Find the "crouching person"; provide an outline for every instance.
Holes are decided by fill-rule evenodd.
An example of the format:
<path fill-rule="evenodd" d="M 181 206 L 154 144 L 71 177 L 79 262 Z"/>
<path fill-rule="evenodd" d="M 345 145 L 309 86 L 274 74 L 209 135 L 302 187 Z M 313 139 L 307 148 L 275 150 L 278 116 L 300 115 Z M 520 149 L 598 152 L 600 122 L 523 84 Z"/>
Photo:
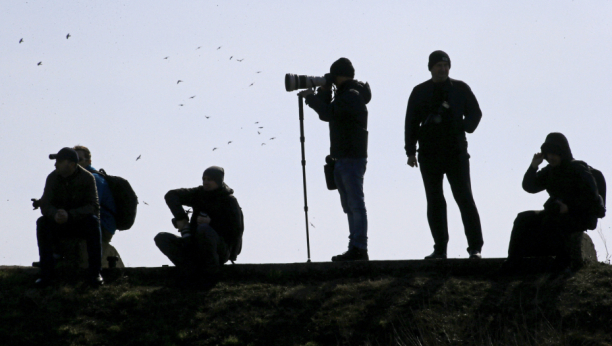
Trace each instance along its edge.
<path fill-rule="evenodd" d="M 41 277 L 36 281 L 36 285 L 41 286 L 47 285 L 53 278 L 55 262 L 53 251 L 54 245 L 66 238 L 81 238 L 86 240 L 89 262 L 87 281 L 96 286 L 103 284 L 103 280 L 100 274 L 101 268 L 101 234 L 99 218 L 99 206 L 95 180 L 92 174 L 77 164 L 79 160 L 77 152 L 70 148 L 63 148 L 56 154 L 51 154 L 48 158 L 57 160 L 55 164 L 56 169 L 47 177 L 43 194 L 39 202 L 41 210 L 43 216 L 37 220 L 37 237 L 40 259 Z"/>
<path fill-rule="evenodd" d="M 581 242 L 583 232 L 592 227 L 592 223 L 605 209 L 599 195 L 596 182 L 591 173 L 590 168 L 585 162 L 574 160 L 566 137 L 560 133 L 550 133 L 541 147 L 541 152 L 534 155 L 531 164 L 524 176 L 522 185 L 525 192 L 536 193 L 546 190 L 550 196 L 544 205 L 544 210 L 521 212 L 515 219 L 510 241 L 507 260 L 501 268 L 502 272 L 516 272 L 523 257 L 555 256 L 554 271 L 569 271 L 579 269 L 582 265 Z M 547 166 L 538 171 L 538 167 L 544 159 L 548 162 Z"/>
<path fill-rule="evenodd" d="M 235 261 L 241 250 L 243 229 L 243 223 L 242 212 L 237 200 L 233 195 L 233 190 L 224 183 L 224 169 L 213 165 L 205 170 L 203 176 L 203 184 L 197 187 L 172 190 L 165 195 L 166 202 L 175 218 L 173 223 L 182 236 L 169 233 L 159 233 L 155 238 L 156 245 L 174 264 L 179 270 L 184 280 L 183 284 L 201 284 L 205 286 L 214 285 L 217 273 L 221 265 L 230 260 Z M 182 206 L 193 207 L 191 221 Z"/>

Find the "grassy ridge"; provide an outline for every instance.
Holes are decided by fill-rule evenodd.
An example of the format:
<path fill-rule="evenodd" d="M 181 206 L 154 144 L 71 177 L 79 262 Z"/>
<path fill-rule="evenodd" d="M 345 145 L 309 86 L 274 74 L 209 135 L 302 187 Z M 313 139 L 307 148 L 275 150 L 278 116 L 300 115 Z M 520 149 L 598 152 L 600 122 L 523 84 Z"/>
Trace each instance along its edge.
<path fill-rule="evenodd" d="M 303 276 L 277 272 L 243 277 L 228 275 L 212 290 L 182 290 L 172 286 L 172 270 L 154 274 L 136 271 L 110 273 L 107 285 L 97 290 L 89 288 L 76 279 L 63 277 L 57 285 L 43 289 L 32 289 L 32 270 L 0 270 L 0 341 L 5 345 L 311 345 L 612 345 L 612 266 L 594 263 L 570 277 L 555 277 L 542 273 L 494 278 L 489 275 L 458 275 L 439 270 L 424 272 L 394 272 L 377 275 L 357 276 L 348 269 L 330 276 Z"/>

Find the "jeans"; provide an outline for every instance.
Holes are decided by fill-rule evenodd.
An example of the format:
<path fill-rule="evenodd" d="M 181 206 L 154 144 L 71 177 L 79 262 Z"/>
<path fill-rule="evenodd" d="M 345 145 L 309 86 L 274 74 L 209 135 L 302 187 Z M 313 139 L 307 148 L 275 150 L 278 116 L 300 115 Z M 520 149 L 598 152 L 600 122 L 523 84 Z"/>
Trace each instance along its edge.
<path fill-rule="evenodd" d="M 338 189 L 343 210 L 347 214 L 349 227 L 349 247 L 356 247 L 362 249 L 367 249 L 367 213 L 365 205 L 363 188 L 364 176 L 366 170 L 367 158 L 341 158 L 336 161 L 334 169 L 334 179 Z"/>
<path fill-rule="evenodd" d="M 192 239 L 185 239 L 174 234 L 162 232 L 156 235 L 154 239 L 155 243 L 162 253 L 168 257 L 176 267 L 194 273 L 200 272 L 206 274 L 211 274 L 216 272 L 220 266 L 229 260 L 229 250 L 223 238 L 219 236 L 215 230 L 207 224 L 201 224 L 191 236 Z"/>
<path fill-rule="evenodd" d="M 100 222 L 98 216 L 90 215 L 78 221 L 70 220 L 63 224 L 57 224 L 52 218 L 40 217 L 37 221 L 37 236 L 42 276 L 51 276 L 54 268 L 53 245 L 65 238 L 78 238 L 85 239 L 87 246 L 89 269 L 90 275 L 99 275 L 101 268 L 102 251 Z"/>
<path fill-rule="evenodd" d="M 440 155 L 427 156 L 419 155 L 420 169 L 425 188 L 427 203 L 427 215 L 430 228 L 435 243 L 434 250 L 440 253 L 446 253 L 449 237 L 448 233 L 446 201 L 443 194 L 443 178 L 445 173 L 451 188 L 453 196 L 460 210 L 463 224 L 468 243 L 468 251 L 481 251 L 483 240 L 480 220 L 477 208 L 472 194 L 469 165 L 469 154 L 464 154 L 448 156 Z"/>

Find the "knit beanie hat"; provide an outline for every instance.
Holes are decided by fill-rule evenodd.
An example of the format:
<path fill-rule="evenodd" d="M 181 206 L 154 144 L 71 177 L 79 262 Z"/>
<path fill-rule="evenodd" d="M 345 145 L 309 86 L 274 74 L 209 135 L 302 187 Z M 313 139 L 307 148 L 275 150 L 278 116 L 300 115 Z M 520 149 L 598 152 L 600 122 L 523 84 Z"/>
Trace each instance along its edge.
<path fill-rule="evenodd" d="M 330 74 L 337 76 L 343 76 L 351 78 L 354 78 L 355 71 L 353 65 L 349 59 L 343 57 L 339 59 L 332 64 L 330 68 Z"/>
<path fill-rule="evenodd" d="M 448 62 L 450 69 L 451 63 L 450 58 L 446 52 L 439 50 L 436 51 L 432 52 L 429 57 L 428 69 L 431 71 L 431 68 L 436 64 L 441 61 Z"/>
<path fill-rule="evenodd" d="M 216 166 L 211 166 L 204 171 L 203 176 L 207 176 L 217 183 L 217 184 L 220 188 L 223 184 L 224 176 L 224 170 L 222 167 Z"/>

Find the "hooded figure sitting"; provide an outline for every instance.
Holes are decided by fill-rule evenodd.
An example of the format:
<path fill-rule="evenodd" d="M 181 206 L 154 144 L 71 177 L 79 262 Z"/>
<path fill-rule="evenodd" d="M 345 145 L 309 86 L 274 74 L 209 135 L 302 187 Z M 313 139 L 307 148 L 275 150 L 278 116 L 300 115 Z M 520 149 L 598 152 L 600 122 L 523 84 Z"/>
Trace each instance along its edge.
<path fill-rule="evenodd" d="M 243 223 L 242 211 L 237 200 L 233 195 L 233 190 L 224 183 L 224 171 L 222 167 L 212 166 L 204 170 L 202 186 L 170 190 L 165 196 L 166 203 L 174 216 L 173 223 L 182 235 L 180 236 L 169 233 L 159 233 L 154 239 L 157 246 L 175 265 L 183 273 L 184 284 L 196 284 L 201 283 L 206 286 L 214 283 L 214 277 L 221 265 L 229 260 L 234 261 L 241 250 L 242 245 Z M 191 221 L 182 206 L 193 207 Z"/>
<path fill-rule="evenodd" d="M 508 258 L 502 267 L 502 271 L 516 271 L 523 257 L 544 256 L 555 256 L 555 269 L 561 271 L 571 269 L 576 270 L 582 266 L 581 242 L 583 232 L 588 229 L 593 219 L 593 215 L 597 215 L 601 206 L 597 185 L 588 165 L 582 161 L 574 160 L 568 141 L 562 133 L 550 133 L 541 147 L 541 152 L 534 155 L 531 164 L 524 176 L 522 184 L 524 190 L 529 193 L 536 193 L 546 190 L 550 197 L 544 205 L 544 210 L 523 212 L 518 214 L 514 222 L 508 252 Z M 545 160 L 550 164 L 538 171 L 538 166 Z"/>

